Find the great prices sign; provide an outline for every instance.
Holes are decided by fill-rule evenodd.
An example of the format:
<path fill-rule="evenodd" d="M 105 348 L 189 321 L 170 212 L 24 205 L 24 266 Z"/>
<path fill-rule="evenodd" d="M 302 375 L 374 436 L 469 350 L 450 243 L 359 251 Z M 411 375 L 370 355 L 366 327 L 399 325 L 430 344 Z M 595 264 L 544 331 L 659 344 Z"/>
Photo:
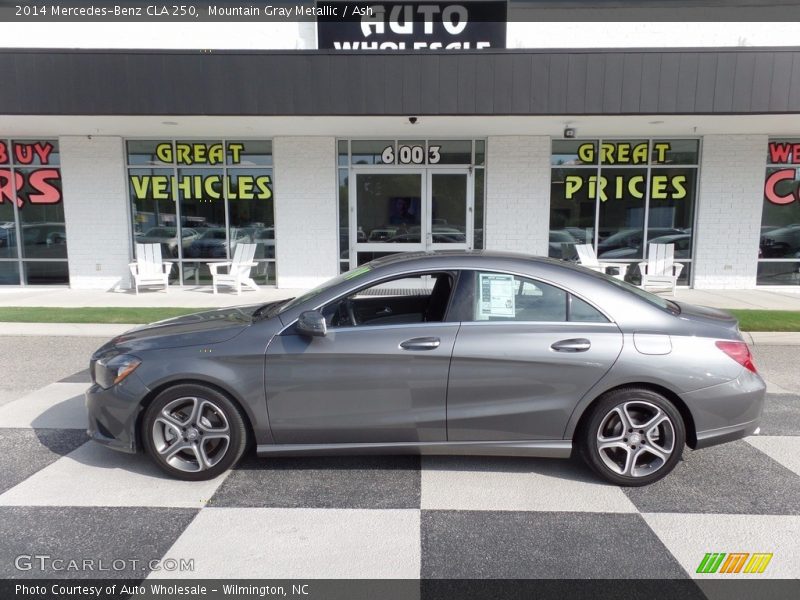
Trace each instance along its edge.
<path fill-rule="evenodd" d="M 27 205 L 48 205 L 57 204 L 62 201 L 61 176 L 54 144 L 47 141 L 11 141 L 0 140 L 0 204 L 7 202 L 15 204 L 21 210 Z"/>
<path fill-rule="evenodd" d="M 605 142 L 597 146 L 595 142 L 586 142 L 577 148 L 577 157 L 580 163 L 590 165 L 643 167 L 640 169 L 601 169 L 599 174 L 593 170 L 582 172 L 573 172 L 565 176 L 564 181 L 565 199 L 573 199 L 579 195 L 591 198 L 598 198 L 603 202 L 628 198 L 632 198 L 644 200 L 649 190 L 650 199 L 659 200 L 681 200 L 687 197 L 688 179 L 686 173 L 667 170 L 651 172 L 648 178 L 647 164 L 662 165 L 667 163 L 668 154 L 671 150 L 671 143 L 667 141 L 650 143 L 646 141 L 640 143 L 622 142 Z"/>

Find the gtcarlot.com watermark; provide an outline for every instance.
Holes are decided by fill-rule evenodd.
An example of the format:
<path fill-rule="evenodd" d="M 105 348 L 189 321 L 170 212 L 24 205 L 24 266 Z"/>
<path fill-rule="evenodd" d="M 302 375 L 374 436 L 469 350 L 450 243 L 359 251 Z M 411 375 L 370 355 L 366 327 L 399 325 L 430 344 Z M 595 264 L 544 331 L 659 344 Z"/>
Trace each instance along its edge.
<path fill-rule="evenodd" d="M 150 560 L 130 559 L 82 558 L 72 558 L 60 557 L 43 554 L 23 554 L 15 557 L 14 566 L 19 571 L 58 572 L 125 572 L 138 573 L 152 571 L 179 572 L 194 572 L 194 559 L 176 558 L 167 558 Z"/>

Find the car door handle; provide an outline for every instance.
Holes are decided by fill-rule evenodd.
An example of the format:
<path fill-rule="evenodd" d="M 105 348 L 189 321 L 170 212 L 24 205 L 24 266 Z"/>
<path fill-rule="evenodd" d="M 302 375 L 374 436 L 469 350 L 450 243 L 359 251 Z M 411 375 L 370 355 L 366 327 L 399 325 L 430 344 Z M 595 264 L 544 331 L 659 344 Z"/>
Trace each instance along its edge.
<path fill-rule="evenodd" d="M 440 339 L 435 337 L 421 337 L 419 338 L 413 338 L 400 343 L 400 348 L 407 350 L 431 350 L 440 346 Z"/>
<path fill-rule="evenodd" d="M 567 339 L 555 342 L 550 346 L 553 350 L 561 352 L 584 352 L 589 350 L 591 346 L 590 340 L 583 338 L 576 338 L 574 339 Z"/>

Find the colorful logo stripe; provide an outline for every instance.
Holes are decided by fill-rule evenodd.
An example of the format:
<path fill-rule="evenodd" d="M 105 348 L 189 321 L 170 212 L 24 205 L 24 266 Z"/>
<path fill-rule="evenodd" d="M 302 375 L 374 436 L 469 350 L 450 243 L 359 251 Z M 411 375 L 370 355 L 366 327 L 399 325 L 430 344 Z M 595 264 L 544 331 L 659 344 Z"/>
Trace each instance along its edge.
<path fill-rule="evenodd" d="M 773 556 L 773 553 L 706 553 L 696 570 L 697 573 L 708 574 L 718 573 L 725 574 L 737 574 L 743 572 L 747 574 L 759 574 L 765 571 Z"/>

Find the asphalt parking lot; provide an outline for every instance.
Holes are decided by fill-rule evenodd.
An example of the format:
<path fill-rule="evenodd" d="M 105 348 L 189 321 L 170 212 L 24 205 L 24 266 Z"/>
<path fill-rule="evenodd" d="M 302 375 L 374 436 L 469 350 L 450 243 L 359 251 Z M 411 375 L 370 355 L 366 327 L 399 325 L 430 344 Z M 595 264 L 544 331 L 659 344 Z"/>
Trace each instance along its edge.
<path fill-rule="evenodd" d="M 762 577 L 800 578 L 800 376 L 797 369 L 800 347 L 756 346 L 756 363 L 771 386 L 761 436 L 685 455 L 684 460 L 666 480 L 645 488 L 625 489 L 602 483 L 578 462 L 541 459 L 374 457 L 247 459 L 235 470 L 210 482 L 190 483 L 166 479 L 143 457 L 115 453 L 86 440 L 82 392 L 88 385 L 87 356 L 105 340 L 92 338 L 0 337 L 5 364 L 0 396 L 0 577 L 91 577 L 418 578 L 678 578 L 714 576 L 694 573 L 706 552 L 766 552 L 774 555 Z M 20 569 L 15 557 L 35 553 L 65 558 L 125 559 L 121 570 L 60 572 L 51 566 Z M 151 570 L 149 561 L 166 558 L 193 559 L 192 571 Z"/>

